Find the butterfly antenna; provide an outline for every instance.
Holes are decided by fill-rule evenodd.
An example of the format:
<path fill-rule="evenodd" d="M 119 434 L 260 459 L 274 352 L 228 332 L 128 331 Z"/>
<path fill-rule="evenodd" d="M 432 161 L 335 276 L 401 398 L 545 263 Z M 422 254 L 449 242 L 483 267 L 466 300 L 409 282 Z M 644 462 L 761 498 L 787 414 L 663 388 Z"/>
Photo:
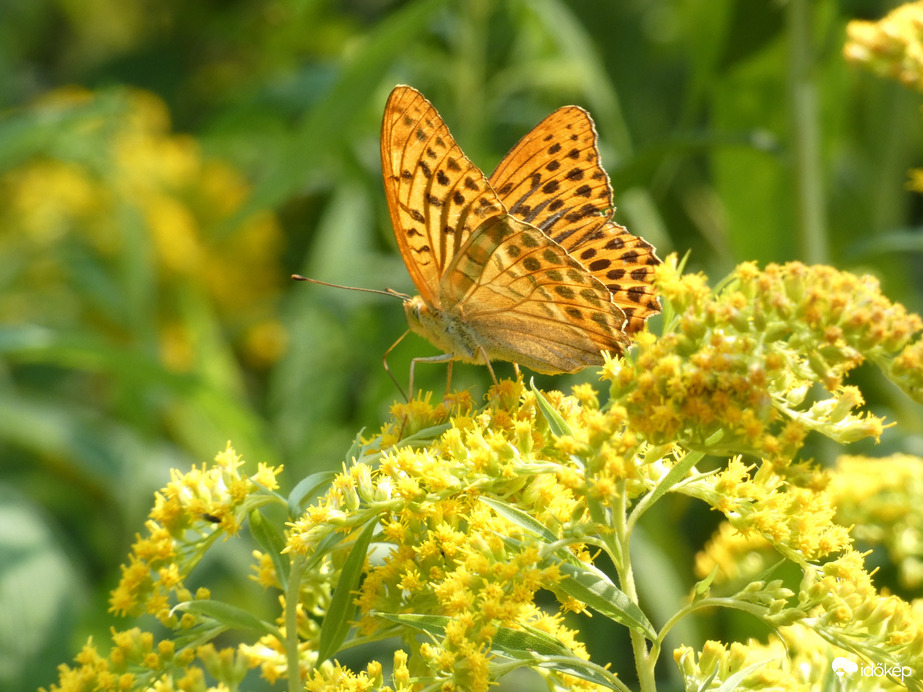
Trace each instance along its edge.
<path fill-rule="evenodd" d="M 294 280 L 312 283 L 340 289 L 365 292 L 380 294 L 399 298 L 403 300 L 409 300 L 411 296 L 396 291 L 392 289 L 381 290 L 357 287 L 352 287 L 326 282 L 302 276 L 294 273 L 291 277 Z"/>

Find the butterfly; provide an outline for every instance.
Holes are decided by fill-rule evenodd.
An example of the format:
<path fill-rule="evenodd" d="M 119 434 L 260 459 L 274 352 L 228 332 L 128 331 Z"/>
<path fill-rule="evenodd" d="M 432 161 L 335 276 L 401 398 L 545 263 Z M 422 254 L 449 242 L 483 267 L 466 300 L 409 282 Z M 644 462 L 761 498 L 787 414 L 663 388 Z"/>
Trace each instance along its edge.
<path fill-rule="evenodd" d="M 494 360 L 508 361 L 545 374 L 572 372 L 604 362 L 602 350 L 621 355 L 649 316 L 661 310 L 651 282 L 658 259 L 652 246 L 611 220 L 614 209 L 611 182 L 600 164 L 596 129 L 588 112 L 572 105 L 554 111 L 516 144 L 488 178 L 465 156 L 432 104 L 417 89 L 399 84 L 390 94 L 384 112 L 381 135 L 382 171 L 388 206 L 400 253 L 420 295 L 405 298 L 404 307 L 410 329 L 433 343 L 443 355 L 415 359 L 411 366 L 411 396 L 414 362 L 449 361 L 490 364 Z"/>

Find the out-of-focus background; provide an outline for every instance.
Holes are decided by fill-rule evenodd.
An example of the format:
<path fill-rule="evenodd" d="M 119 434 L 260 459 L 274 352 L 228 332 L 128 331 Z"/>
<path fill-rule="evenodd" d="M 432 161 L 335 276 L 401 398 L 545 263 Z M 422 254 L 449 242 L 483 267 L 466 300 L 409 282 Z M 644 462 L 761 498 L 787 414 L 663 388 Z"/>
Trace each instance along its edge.
<path fill-rule="evenodd" d="M 842 55 L 847 20 L 880 17 L 897 3 L 874 0 L 621 0 L 465 0 L 234 0 L 5 0 L 0 9 L 0 690 L 25 690 L 52 683 L 57 663 L 70 660 L 89 635 L 102 644 L 108 639 L 107 599 L 129 547 L 169 470 L 209 462 L 229 439 L 248 461 L 286 464 L 283 490 L 311 471 L 339 468 L 356 433 L 380 426 L 398 392 L 380 364 L 383 353 L 406 328 L 399 300 L 290 282 L 292 272 L 347 285 L 415 292 L 394 243 L 381 182 L 377 137 L 385 98 L 397 82 L 416 86 L 436 105 L 465 152 L 488 173 L 509 147 L 554 108 L 573 103 L 586 107 L 596 120 L 604 165 L 612 176 L 618 221 L 655 244 L 661 257 L 676 250 L 716 281 L 742 260 L 822 262 L 880 277 L 887 295 L 923 311 L 922 199 L 907 189 L 908 170 L 923 163 L 923 122 L 920 95 L 846 64 Z M 893 412 L 903 423 L 878 450 L 920 451 L 920 416 L 912 404 L 875 381 L 869 398 L 879 413 Z M 247 549 L 230 547 L 202 567 L 203 579 L 226 584 L 223 598 L 260 600 L 247 578 Z M 432 346 L 411 335 L 389 357 L 391 368 L 404 383 L 410 358 L 436 354 Z M 445 385 L 445 366 L 420 365 L 416 383 L 440 394 Z M 484 368 L 457 366 L 454 385 L 486 389 Z M 590 370 L 576 377 L 540 378 L 540 385 L 562 388 L 598 377 Z M 685 569 L 705 527 L 677 555 Z"/>

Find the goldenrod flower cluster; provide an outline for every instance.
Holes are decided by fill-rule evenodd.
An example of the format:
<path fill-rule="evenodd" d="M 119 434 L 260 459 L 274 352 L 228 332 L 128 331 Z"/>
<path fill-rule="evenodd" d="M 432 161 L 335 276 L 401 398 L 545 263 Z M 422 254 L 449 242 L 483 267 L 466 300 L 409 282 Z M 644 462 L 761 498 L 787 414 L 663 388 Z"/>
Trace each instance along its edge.
<path fill-rule="evenodd" d="M 833 647 L 813 630 L 801 625 L 778 627 L 775 636 L 765 643 L 753 639 L 728 645 L 715 641 L 707 641 L 699 654 L 686 645 L 674 651 L 674 657 L 684 676 L 688 688 L 699 689 L 709 681 L 732 680 L 735 692 L 750 692 L 770 690 L 781 692 L 810 692 L 827 689 L 822 681 L 828 682 L 834 690 L 839 672 L 845 689 L 863 692 L 897 692 L 908 689 L 914 681 L 904 669 L 872 664 L 850 656 L 848 651 Z M 837 669 L 831 661 L 846 661 Z M 896 678 L 888 677 L 889 672 L 896 672 Z"/>
<path fill-rule="evenodd" d="M 900 581 L 907 589 L 919 589 L 923 583 L 923 486 L 923 461 L 919 457 L 903 454 L 897 454 L 875 460 L 864 456 L 843 456 L 838 459 L 835 473 L 831 475 L 830 492 L 836 502 L 836 520 L 840 525 L 852 527 L 852 535 L 861 545 L 870 547 L 883 546 L 891 564 L 897 568 Z"/>
<path fill-rule="evenodd" d="M 896 80 L 908 87 L 923 92 L 923 1 L 918 0 L 899 6 L 878 22 L 852 20 L 847 27 L 848 40 L 844 47 L 844 54 L 847 60 L 863 66 L 878 75 Z M 910 170 L 909 189 L 923 194 L 923 169 Z"/>
<path fill-rule="evenodd" d="M 753 263 L 743 263 L 715 293 L 710 290 L 701 276 L 680 276 L 675 258 L 658 267 L 658 288 L 677 318 L 676 326 L 658 339 L 649 334 L 639 337 L 639 347 L 626 358 L 608 363 L 604 373 L 612 382 L 610 396 L 624 406 L 634 429 L 655 445 L 675 440 L 688 448 L 745 452 L 771 459 L 791 459 L 800 448 L 807 433 L 814 429 L 842 443 L 880 436 L 883 423 L 877 416 L 855 412 L 864 402 L 858 389 L 842 384 L 848 372 L 870 358 L 909 393 L 917 394 L 923 381 L 920 340 L 912 341 L 923 325 L 920 317 L 885 299 L 873 277 L 859 277 L 824 266 L 809 267 L 799 263 L 771 265 L 761 272 Z M 816 383 L 823 386 L 823 396 L 812 389 Z"/>
<path fill-rule="evenodd" d="M 683 275 L 671 257 L 656 275 L 665 310 L 661 335 L 641 334 L 632 352 L 603 366 L 609 401 L 587 384 L 568 394 L 538 391 L 519 380 L 495 384 L 481 408 L 464 392 L 433 406 L 428 395 L 396 406 L 378 435 L 355 443 L 341 472 L 326 480 L 305 479 L 323 489 L 316 501 L 303 488 L 288 499 L 290 521 L 273 529 L 258 507 L 283 500 L 272 492 L 274 471 L 264 467 L 248 478 L 230 449 L 212 467 L 176 476 L 157 501 L 145 538 L 138 541 L 112 605 L 120 612 L 154 612 L 182 638 L 215 623 L 256 633 L 230 652 L 193 651 L 227 663 L 207 670 L 225 685 L 247 667 L 271 681 L 287 680 L 289 690 L 486 691 L 508 672 L 529 667 L 551 690 L 628 690 L 624 681 L 590 659 L 580 635 L 564 618 L 578 610 L 611 620 L 628 629 L 641 689 L 656 690 L 654 669 L 666 636 L 683 617 L 721 607 L 744 611 L 779 633 L 766 641 L 709 642 L 699 653 L 684 645 L 673 653 L 687 689 L 820 690 L 839 664 L 882 671 L 878 684 L 906 684 L 923 670 L 923 608 L 878 590 L 853 540 L 874 540 L 862 526 L 880 521 L 903 532 L 892 540 L 877 536 L 912 570 L 920 550 L 912 541 L 920 460 L 906 457 L 884 461 L 880 469 L 894 468 L 894 481 L 866 481 L 848 458 L 828 471 L 796 457 L 807 434 L 820 434 L 842 444 L 883 434 L 884 421 L 862 410 L 862 396 L 845 379 L 858 364 L 869 360 L 913 395 L 917 390 L 920 319 L 882 296 L 875 281 L 822 267 L 743 264 L 714 291 L 701 275 Z M 687 604 L 665 623 L 655 625 L 643 609 L 630 547 L 633 531 L 653 505 L 679 494 L 705 503 L 727 520 L 695 561 L 700 580 Z M 189 569 L 218 533 L 232 533 L 246 516 L 260 544 L 253 567 L 255 582 L 278 593 L 279 610 L 270 623 L 182 590 Z M 355 671 L 337 659 L 348 646 L 396 638 L 390 675 L 377 660 Z M 175 681 L 196 665 L 179 663 L 158 679 Z M 59 689 L 71 692 L 80 668 L 66 669 Z M 116 668 L 113 659 L 92 655 L 79 665 Z M 536 604 L 542 589 L 556 596 L 556 606 Z M 699 470 L 706 455 L 722 460 L 717 469 Z M 787 581 L 771 572 L 784 562 Z M 193 654 L 178 645 L 173 658 Z"/>
<path fill-rule="evenodd" d="M 909 87 L 923 91 L 923 3 L 919 0 L 899 6 L 878 22 L 854 20 L 847 25 L 848 40 L 844 48 L 844 54 L 847 60 L 860 64 L 880 75 L 897 80 Z"/>
<path fill-rule="evenodd" d="M 232 687 L 244 678 L 248 670 L 258 664 L 242 649 L 216 649 L 211 643 L 189 644 L 211 630 L 211 637 L 225 629 L 217 619 L 227 608 L 210 609 L 209 592 L 204 586 L 192 593 L 185 585 L 185 579 L 211 545 L 219 538 L 235 534 L 252 510 L 275 500 L 276 476 L 282 469 L 260 465 L 252 477 L 241 473 L 243 461 L 230 446 L 216 457 L 213 466 L 196 468 L 185 474 L 174 471 L 170 483 L 155 495 L 155 503 L 145 527 L 145 535 L 137 535 L 128 564 L 122 567 L 122 578 L 110 598 L 111 611 L 121 615 L 154 614 L 164 626 L 174 629 L 174 638 L 155 639 L 155 635 L 137 627 L 124 631 L 112 630 L 112 646 L 104 657 L 91 640 L 75 659 L 78 667 L 59 666 L 59 683 L 50 689 L 68 691 L 175 689 L 202 692 L 224 689 L 208 684 L 206 673 Z"/>
<path fill-rule="evenodd" d="M 116 613 L 136 615 L 146 612 L 156 616 L 166 624 L 176 621 L 170 609 L 178 601 L 189 601 L 193 596 L 184 586 L 185 578 L 211 543 L 219 537 L 235 534 L 251 510 L 271 500 L 264 493 L 277 487 L 275 477 L 282 469 L 260 465 L 256 474 L 248 476 L 241 473 L 242 459 L 230 446 L 217 456 L 212 467 L 194 468 L 185 474 L 172 470 L 172 479 L 165 488 L 155 494 L 155 502 L 145 526 L 147 535 L 138 536 L 132 548 L 130 565 L 122 567 L 122 579 L 110 598 L 111 610 Z"/>

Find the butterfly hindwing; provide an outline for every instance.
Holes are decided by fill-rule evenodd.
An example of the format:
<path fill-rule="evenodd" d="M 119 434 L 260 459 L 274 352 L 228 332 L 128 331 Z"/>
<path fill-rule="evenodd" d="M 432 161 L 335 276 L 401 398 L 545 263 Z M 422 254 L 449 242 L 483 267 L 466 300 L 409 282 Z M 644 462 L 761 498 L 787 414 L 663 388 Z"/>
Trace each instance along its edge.
<path fill-rule="evenodd" d="M 629 342 L 622 331 L 625 315 L 612 301 L 608 289 L 587 273 L 583 267 L 537 228 L 510 215 L 490 218 L 472 234 L 448 269 L 440 287 L 441 301 L 446 310 L 455 310 L 481 336 L 488 353 L 500 359 L 513 360 L 539 372 L 571 372 L 589 365 L 602 363 L 601 350 L 620 354 Z"/>
<path fill-rule="evenodd" d="M 610 181 L 600 162 L 595 126 L 589 114 L 579 107 L 570 106 L 556 110 L 516 144 L 490 176 L 489 182 L 494 186 L 510 213 L 537 226 L 584 266 L 588 272 L 610 289 L 614 302 L 624 310 L 628 319 L 624 329 L 630 334 L 640 329 L 647 317 L 661 311 L 652 286 L 653 268 L 660 263 L 651 245 L 611 220 L 614 208 Z"/>
<path fill-rule="evenodd" d="M 652 246 L 646 241 L 632 234 L 615 222 L 610 221 L 593 233 L 583 238 L 581 243 L 569 250 L 570 254 L 610 291 L 613 302 L 620 306 L 627 318 L 624 330 L 630 335 L 642 328 L 647 318 L 661 309 L 652 284 L 655 267 L 661 263 Z"/>

